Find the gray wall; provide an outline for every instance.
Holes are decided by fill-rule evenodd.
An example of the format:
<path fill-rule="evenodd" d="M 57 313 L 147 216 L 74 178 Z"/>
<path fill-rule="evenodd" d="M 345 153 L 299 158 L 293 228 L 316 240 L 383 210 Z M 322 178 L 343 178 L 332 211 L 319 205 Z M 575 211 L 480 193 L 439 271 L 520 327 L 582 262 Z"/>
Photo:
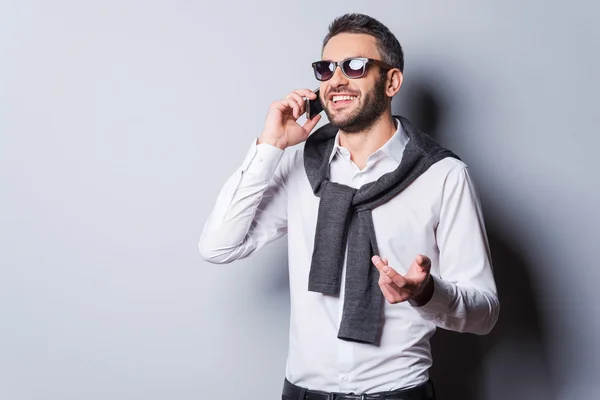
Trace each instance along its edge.
<path fill-rule="evenodd" d="M 484 337 L 437 332 L 434 342 L 439 399 L 573 399 L 600 396 L 599 291 L 599 179 L 592 175 L 594 156 L 600 144 L 595 116 L 599 86 L 598 27 L 592 25 L 600 7 L 572 1 L 569 7 L 542 1 L 496 1 L 494 6 L 473 2 L 304 1 L 297 3 L 264 0 L 253 6 L 242 2 L 136 1 L 2 1 L 0 9 L 0 399 L 124 399 L 279 398 L 286 354 L 289 300 L 284 239 L 235 264 L 218 267 L 200 260 L 196 241 L 222 184 L 239 164 L 252 140 L 260 133 L 269 103 L 298 87 L 317 87 L 308 64 L 319 57 L 320 42 L 331 19 L 347 11 L 366 12 L 380 19 L 396 33 L 406 52 L 405 85 L 393 106 L 459 154 L 469 164 L 483 201 L 502 304 L 501 317 L 493 333 Z"/>

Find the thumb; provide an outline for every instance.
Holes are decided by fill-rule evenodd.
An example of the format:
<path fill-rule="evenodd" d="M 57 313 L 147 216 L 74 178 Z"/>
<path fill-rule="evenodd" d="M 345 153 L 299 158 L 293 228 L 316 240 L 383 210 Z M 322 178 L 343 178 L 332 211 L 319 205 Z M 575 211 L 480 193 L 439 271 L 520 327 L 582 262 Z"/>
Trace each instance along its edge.
<path fill-rule="evenodd" d="M 418 255 L 416 260 L 419 266 L 425 271 L 430 271 L 431 267 L 431 261 L 427 256 L 423 255 Z"/>
<path fill-rule="evenodd" d="M 310 134 L 311 132 L 320 120 L 321 119 L 321 115 L 319 114 L 312 118 L 314 119 L 307 119 L 307 120 L 303 126 L 303 128 L 307 134 Z"/>

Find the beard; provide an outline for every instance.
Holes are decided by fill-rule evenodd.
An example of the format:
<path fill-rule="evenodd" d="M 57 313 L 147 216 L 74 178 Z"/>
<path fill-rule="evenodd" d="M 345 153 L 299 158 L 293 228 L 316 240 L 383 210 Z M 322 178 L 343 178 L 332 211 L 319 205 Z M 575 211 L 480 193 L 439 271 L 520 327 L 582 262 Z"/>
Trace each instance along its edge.
<path fill-rule="evenodd" d="M 385 75 L 377 80 L 372 90 L 365 94 L 363 98 L 364 102 L 363 106 L 354 110 L 348 115 L 341 116 L 332 114 L 328 108 L 324 107 L 325 112 L 331 124 L 345 133 L 357 133 L 365 131 L 372 127 L 378 120 L 386 110 L 388 99 L 385 93 Z M 339 90 L 340 93 L 344 90 Z"/>

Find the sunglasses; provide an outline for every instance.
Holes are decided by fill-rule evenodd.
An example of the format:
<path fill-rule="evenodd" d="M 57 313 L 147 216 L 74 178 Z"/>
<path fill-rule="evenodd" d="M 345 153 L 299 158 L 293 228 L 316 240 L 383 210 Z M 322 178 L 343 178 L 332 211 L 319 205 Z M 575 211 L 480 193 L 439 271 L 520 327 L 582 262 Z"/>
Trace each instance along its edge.
<path fill-rule="evenodd" d="M 369 58 L 355 57 L 353 58 L 349 58 L 338 62 L 325 60 L 313 62 L 312 65 L 316 79 L 320 81 L 326 81 L 332 78 L 338 65 L 339 66 L 343 74 L 350 79 L 357 79 L 363 77 L 366 73 L 367 64 L 371 63 L 379 66 L 384 69 L 394 69 L 392 66 L 379 60 Z"/>

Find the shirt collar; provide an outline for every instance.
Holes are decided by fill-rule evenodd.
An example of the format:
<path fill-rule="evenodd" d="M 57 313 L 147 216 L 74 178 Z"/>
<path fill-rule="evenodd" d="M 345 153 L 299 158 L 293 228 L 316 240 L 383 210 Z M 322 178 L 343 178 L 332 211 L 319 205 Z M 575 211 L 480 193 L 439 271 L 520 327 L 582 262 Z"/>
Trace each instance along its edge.
<path fill-rule="evenodd" d="M 407 143 L 408 143 L 409 139 L 407 135 L 404 131 L 400 122 L 397 118 L 394 118 L 397 128 L 394 134 L 382 147 L 372 154 L 369 158 L 374 157 L 381 157 L 381 155 L 387 156 L 391 158 L 400 165 L 403 153 Z M 330 164 L 336 154 L 348 153 L 348 150 L 340 146 L 340 134 L 338 130 L 334 140 L 334 146 L 329 158 L 329 162 Z"/>

